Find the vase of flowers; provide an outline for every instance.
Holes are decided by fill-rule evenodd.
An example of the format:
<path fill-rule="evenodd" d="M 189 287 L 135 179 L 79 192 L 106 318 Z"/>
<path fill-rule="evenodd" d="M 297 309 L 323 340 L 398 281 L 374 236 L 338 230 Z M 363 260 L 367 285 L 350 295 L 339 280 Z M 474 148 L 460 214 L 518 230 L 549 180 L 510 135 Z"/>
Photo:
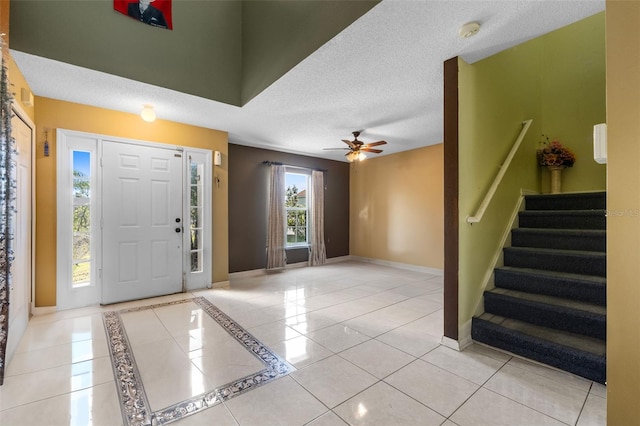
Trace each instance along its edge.
<path fill-rule="evenodd" d="M 546 140 L 542 142 L 544 146 L 537 152 L 538 156 L 538 161 L 541 166 L 546 166 L 550 172 L 551 194 L 556 194 L 561 192 L 561 178 L 562 172 L 565 168 L 573 166 L 576 158 L 574 153 L 569 149 L 564 146 L 557 140 L 551 140 L 543 135 Z"/>

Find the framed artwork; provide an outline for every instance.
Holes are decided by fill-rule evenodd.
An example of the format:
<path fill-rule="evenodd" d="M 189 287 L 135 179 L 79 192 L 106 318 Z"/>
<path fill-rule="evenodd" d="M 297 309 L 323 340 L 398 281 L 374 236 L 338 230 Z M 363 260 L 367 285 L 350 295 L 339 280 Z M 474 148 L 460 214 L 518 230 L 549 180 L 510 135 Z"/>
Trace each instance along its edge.
<path fill-rule="evenodd" d="M 157 27 L 172 30 L 172 0 L 114 0 L 114 10 L 146 24 Z"/>

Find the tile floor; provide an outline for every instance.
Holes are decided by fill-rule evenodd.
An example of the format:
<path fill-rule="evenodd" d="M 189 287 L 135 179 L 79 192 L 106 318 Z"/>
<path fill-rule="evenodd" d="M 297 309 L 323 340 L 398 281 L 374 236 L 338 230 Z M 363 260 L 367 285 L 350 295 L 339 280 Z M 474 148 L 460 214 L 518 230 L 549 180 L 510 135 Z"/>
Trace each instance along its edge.
<path fill-rule="evenodd" d="M 153 411 L 264 368 L 224 332 L 203 324 L 209 320 L 189 302 L 170 309 L 145 309 L 125 313 L 121 310 L 176 301 L 192 297 L 204 297 L 292 366 L 292 372 L 171 424 L 262 425 L 335 425 L 354 424 L 461 425 L 606 425 L 606 391 L 602 385 L 474 344 L 461 353 L 440 345 L 442 330 L 442 277 L 429 274 L 349 261 L 310 268 L 295 268 L 277 274 L 233 277 L 229 287 L 106 306 L 65 311 L 33 318 L 15 356 L 7 366 L 5 383 L 0 389 L 0 425 L 121 425 L 123 420 L 103 317 L 105 311 L 119 311 Z M 181 324 L 188 317 L 191 325 Z"/>

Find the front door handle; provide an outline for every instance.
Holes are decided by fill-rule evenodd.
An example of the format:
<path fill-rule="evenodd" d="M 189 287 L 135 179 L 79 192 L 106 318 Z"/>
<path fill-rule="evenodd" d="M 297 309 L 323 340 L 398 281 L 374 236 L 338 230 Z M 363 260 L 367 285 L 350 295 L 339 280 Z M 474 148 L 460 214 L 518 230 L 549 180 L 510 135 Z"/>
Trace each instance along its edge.
<path fill-rule="evenodd" d="M 176 227 L 175 230 L 176 233 L 180 233 L 181 231 L 181 227 Z"/>

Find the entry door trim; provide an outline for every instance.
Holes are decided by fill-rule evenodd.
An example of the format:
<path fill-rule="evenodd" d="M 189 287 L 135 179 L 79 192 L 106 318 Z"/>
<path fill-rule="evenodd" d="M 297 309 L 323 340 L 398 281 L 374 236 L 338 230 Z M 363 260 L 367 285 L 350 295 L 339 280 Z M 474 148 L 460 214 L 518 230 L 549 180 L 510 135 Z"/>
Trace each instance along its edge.
<path fill-rule="evenodd" d="M 35 191 L 36 175 L 35 159 L 36 157 L 36 126 L 29 116 L 19 103 L 13 101 L 12 106 L 13 113 L 31 129 L 31 157 L 30 161 L 31 165 L 31 210 L 30 214 L 31 226 L 31 251 L 30 255 L 31 271 L 31 288 L 30 305 L 31 313 L 33 313 L 35 306 L 35 291 L 36 271 L 34 259 L 35 259 L 36 237 L 36 195 Z"/>
<path fill-rule="evenodd" d="M 66 136 L 82 137 L 96 140 L 98 158 L 102 158 L 102 144 L 104 140 L 151 147 L 171 149 L 182 152 L 184 170 L 186 171 L 188 164 L 188 152 L 205 154 L 207 164 L 206 169 L 208 173 L 206 187 L 205 222 L 207 226 L 206 237 L 208 252 L 205 258 L 207 272 L 204 276 L 204 280 L 197 279 L 186 272 L 186 279 L 187 291 L 197 288 L 211 288 L 211 279 L 213 272 L 211 249 L 212 248 L 211 237 L 213 227 L 211 199 L 212 195 L 211 187 L 212 177 L 211 159 L 213 151 L 204 149 L 185 146 L 124 138 L 85 132 L 63 129 L 57 129 L 57 148 L 60 149 L 60 142 Z M 60 286 L 71 279 L 70 275 L 61 273 L 60 265 L 62 255 L 64 251 L 60 245 L 60 222 L 58 219 L 58 244 L 57 248 L 58 256 L 57 264 L 58 268 L 56 287 L 57 287 L 57 310 L 81 306 L 61 306 Z M 98 274 L 97 278 L 98 292 L 99 296 L 92 301 L 93 306 L 102 302 L 102 279 Z M 98 191 L 102 184 L 101 168 L 98 166 Z M 102 257 L 100 253 L 98 269 L 102 269 Z M 187 254 L 187 245 L 183 244 L 183 249 Z M 183 263 L 183 271 L 186 271 L 186 263 Z M 102 205 L 95 206 L 101 211 Z M 102 242 L 98 241 L 99 247 L 102 248 Z M 187 187 L 183 185 L 183 191 L 186 191 Z M 100 193 L 100 204 L 102 197 Z M 33 292 L 35 296 L 35 287 Z"/>
<path fill-rule="evenodd" d="M 24 313 L 20 312 L 20 316 L 16 318 L 13 314 L 17 312 L 18 306 L 10 306 L 10 313 L 9 317 L 5 319 L 9 330 L 3 359 L 0 359 L 6 366 L 11 359 L 18 345 L 26 330 L 30 316 L 33 311 L 35 274 L 35 264 L 34 266 L 35 252 L 35 164 L 34 164 L 36 144 L 35 145 L 36 126 L 19 104 L 13 101 L 12 106 L 12 111 L 17 119 L 21 121 L 29 130 L 30 134 L 28 163 L 29 167 L 30 180 L 28 189 L 30 201 L 30 205 L 26 215 L 27 226 L 30 230 L 30 244 L 27 261 L 28 263 L 27 267 L 30 271 L 29 282 L 26 283 L 26 287 L 20 290 L 29 290 L 24 305 L 19 307 L 25 309 Z M 20 185 L 19 166 L 20 160 L 16 157 L 16 178 Z M 14 284 L 6 283 L 10 286 L 10 295 L 14 295 L 19 288 L 14 288 Z M 19 200 L 16 200 L 16 207 L 20 205 Z M 19 221 L 17 220 L 13 222 L 16 227 Z M 18 215 L 26 213 L 19 210 Z M 19 279 L 14 276 L 14 283 Z M 16 196 L 21 196 L 17 190 Z M 2 377 L 0 377 L 0 384 L 2 381 Z M 18 144 L 16 140 L 16 149 Z"/>

